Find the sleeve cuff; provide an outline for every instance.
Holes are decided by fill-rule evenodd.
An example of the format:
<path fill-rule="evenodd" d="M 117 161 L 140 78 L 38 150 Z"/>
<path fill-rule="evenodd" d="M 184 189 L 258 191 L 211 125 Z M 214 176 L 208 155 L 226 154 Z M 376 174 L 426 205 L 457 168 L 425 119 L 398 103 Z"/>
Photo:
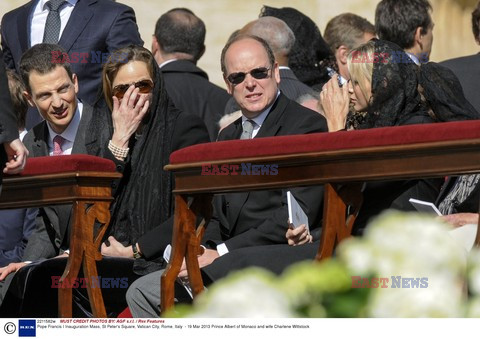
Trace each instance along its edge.
<path fill-rule="evenodd" d="M 225 254 L 229 253 L 229 251 L 225 243 L 223 243 L 218 245 L 217 245 L 216 249 L 219 255 L 222 256 Z"/>

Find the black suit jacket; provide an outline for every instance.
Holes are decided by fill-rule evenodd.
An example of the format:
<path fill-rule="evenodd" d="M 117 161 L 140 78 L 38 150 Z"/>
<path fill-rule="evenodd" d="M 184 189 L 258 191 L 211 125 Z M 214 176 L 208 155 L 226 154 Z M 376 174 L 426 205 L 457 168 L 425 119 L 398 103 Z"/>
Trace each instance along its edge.
<path fill-rule="evenodd" d="M 58 43 L 66 50 L 70 57 L 78 53 L 89 53 L 88 62 L 84 63 L 80 60 L 71 63 L 73 72 L 78 75 L 79 83 L 79 90 L 78 97 L 84 102 L 91 104 L 95 103 L 101 84 L 102 62 L 92 57 L 92 52 L 99 53 L 110 53 L 122 47 L 134 44 L 144 46 L 139 34 L 133 9 L 125 5 L 108 0 L 81 0 L 75 5 L 74 9 Z M 21 56 L 31 46 L 30 39 L 30 31 L 31 23 L 29 19 L 38 1 L 34 0 L 3 15 L 1 23 L 1 43 L 4 53 L 3 58 L 7 67 L 18 71 Z M 34 115 L 36 123 L 40 121 L 38 115 Z M 33 119 L 29 110 L 28 119 Z"/>
<path fill-rule="evenodd" d="M 162 73 L 167 91 L 175 106 L 184 112 L 194 115 L 200 116 L 203 120 L 209 132 L 210 140 L 214 141 L 218 134 L 218 122 L 222 117 L 225 105 L 231 96 L 223 89 L 210 82 L 206 73 L 189 60 L 177 60 L 167 64 L 160 69 Z"/>
<path fill-rule="evenodd" d="M 7 157 L 3 143 L 12 141 L 19 138 L 17 123 L 17 120 L 12 107 L 10 95 L 4 62 L 0 60 L 0 134 L 0 194 L 1 192 L 1 186 L 3 174 L 3 169 L 6 163 Z M 3 54 L 0 49 L 0 59 Z"/>
<path fill-rule="evenodd" d="M 229 250 L 245 247 L 286 243 L 287 219 L 286 190 L 269 190 L 267 191 L 255 191 L 240 193 L 225 194 L 214 198 L 214 205 L 217 220 L 212 221 L 208 227 L 204 238 L 207 244 L 224 242 Z M 321 115 L 301 106 L 281 93 L 262 125 L 255 138 L 322 132 L 327 132 L 326 120 Z M 323 189 L 317 186 L 312 187 L 296 188 L 290 189 L 309 217 L 309 223 L 312 228 L 320 226 L 323 198 Z M 218 141 L 239 139 L 242 132 L 242 120 L 241 118 L 221 131 Z"/>
<path fill-rule="evenodd" d="M 280 79 L 279 88 L 284 95 L 288 98 L 292 100 L 296 100 L 303 95 L 308 94 L 313 94 L 314 92 L 312 89 L 300 81 L 295 75 L 293 71 L 289 68 L 280 68 Z M 240 109 L 240 108 L 232 96 L 227 103 L 224 110 L 224 114 L 228 114 L 236 111 Z"/>
<path fill-rule="evenodd" d="M 204 238 L 204 243 L 214 246 L 225 241 L 229 249 L 232 250 L 237 247 L 269 244 L 286 242 L 285 234 L 287 229 L 286 190 L 277 190 L 230 194 L 225 197 L 219 196 L 214 198 L 215 216 L 208 226 Z M 275 103 L 255 138 L 282 135 L 301 134 L 327 131 L 327 125 L 325 119 L 320 115 L 290 100 L 281 94 Z M 171 243 L 173 219 L 172 218 L 137 240 L 140 248 L 146 259 L 162 256 L 165 246 Z M 291 190 L 304 209 L 309 217 L 309 221 L 312 228 L 320 226 L 323 201 L 323 187 L 306 187 Z M 229 140 L 238 139 L 242 131 L 241 118 L 223 130 L 218 140 Z"/>
<path fill-rule="evenodd" d="M 31 261 L 43 258 L 51 258 L 59 254 L 60 249 L 68 249 L 68 226 L 70 222 L 71 210 L 71 205 L 67 204 L 40 208 L 36 220 L 37 228 L 30 237 L 26 248 L 25 249 L 23 260 L 30 260 Z M 49 132 L 47 126 L 47 122 L 43 121 L 28 132 L 24 139 L 24 143 L 30 153 L 29 157 L 49 156 L 48 145 Z M 92 116 L 93 108 L 84 102 L 82 115 L 72 150 L 72 154 L 86 154 L 85 141 L 85 136 L 88 124 Z"/>
<path fill-rule="evenodd" d="M 473 55 L 447 60 L 441 63 L 441 65 L 445 66 L 453 71 L 458 78 L 462 86 L 466 98 L 474 107 L 480 113 L 480 98 L 478 86 L 478 80 L 480 77 L 480 53 Z"/>

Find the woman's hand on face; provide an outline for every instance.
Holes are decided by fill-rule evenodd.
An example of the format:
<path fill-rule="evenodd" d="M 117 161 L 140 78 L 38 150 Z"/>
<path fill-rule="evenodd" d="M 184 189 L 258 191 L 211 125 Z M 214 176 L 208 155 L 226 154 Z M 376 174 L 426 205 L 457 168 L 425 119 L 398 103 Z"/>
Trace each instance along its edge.
<path fill-rule="evenodd" d="M 348 85 L 344 84 L 341 88 L 338 83 L 338 75 L 335 75 L 324 85 L 320 94 L 320 103 L 323 109 L 324 115 L 327 120 L 329 132 L 337 131 L 345 128 L 347 115 L 349 110 L 349 103 L 350 101 L 348 89 Z"/>
<path fill-rule="evenodd" d="M 139 89 L 131 85 L 127 91 L 121 101 L 116 97 L 113 97 L 113 105 L 112 116 L 114 131 L 112 138 L 112 141 L 115 146 L 122 148 L 127 148 L 129 139 L 137 130 L 149 107 L 150 103 L 148 100 L 148 95 L 139 95 Z"/>

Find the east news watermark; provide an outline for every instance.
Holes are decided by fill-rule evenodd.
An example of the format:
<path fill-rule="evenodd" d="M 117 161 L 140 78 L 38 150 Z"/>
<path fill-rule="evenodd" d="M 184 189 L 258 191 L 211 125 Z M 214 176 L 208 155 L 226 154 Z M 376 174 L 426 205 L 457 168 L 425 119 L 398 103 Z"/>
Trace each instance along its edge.
<path fill-rule="evenodd" d="M 214 164 L 202 164 L 202 170 L 201 175 L 224 175 L 222 176 L 230 175 L 234 176 L 239 175 L 252 175 L 256 176 L 267 175 L 278 175 L 278 164 L 267 164 L 269 165 L 246 163 L 239 164 L 224 164 L 220 165 Z"/>
<path fill-rule="evenodd" d="M 51 51 L 51 62 L 55 64 L 62 64 L 66 63 L 71 64 L 85 64 L 89 63 L 96 64 L 104 64 L 108 62 L 119 63 L 128 63 L 128 54 L 124 52 L 114 52 L 112 53 L 99 51 L 83 52 L 72 52 L 68 53 L 60 51 Z"/>
<path fill-rule="evenodd" d="M 86 287 L 95 288 L 120 288 L 124 289 L 128 288 L 128 277 L 123 277 L 113 278 L 97 276 L 87 277 L 78 277 L 69 279 L 67 278 L 60 282 L 61 276 L 51 276 L 51 288 L 88 288 Z"/>
<path fill-rule="evenodd" d="M 380 277 L 371 277 L 351 276 L 352 283 L 351 288 L 412 288 L 428 288 L 428 277 L 404 277 L 400 276 Z"/>

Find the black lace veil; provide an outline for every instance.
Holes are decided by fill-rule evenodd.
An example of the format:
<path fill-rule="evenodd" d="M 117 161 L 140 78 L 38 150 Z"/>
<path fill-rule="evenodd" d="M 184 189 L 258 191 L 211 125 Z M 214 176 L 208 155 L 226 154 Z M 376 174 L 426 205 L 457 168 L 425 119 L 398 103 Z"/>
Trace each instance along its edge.
<path fill-rule="evenodd" d="M 290 28 L 294 32 L 296 40 L 294 45 L 291 50 L 289 57 L 289 66 L 300 81 L 311 87 L 319 88 L 330 79 L 327 71 L 326 66 L 334 65 L 330 61 L 335 59 L 328 45 L 323 38 L 317 25 L 308 17 L 294 8 L 285 7 L 279 8 L 264 6 L 261 11 L 260 17 L 267 16 L 272 16 L 283 20 Z"/>
<path fill-rule="evenodd" d="M 422 121 L 432 120 L 436 122 L 443 122 L 457 120 L 478 119 L 480 116 L 465 98 L 460 84 L 457 78 L 449 69 L 432 62 L 418 66 L 413 61 L 400 47 L 391 42 L 376 39 L 369 42 L 374 44 L 374 56 L 376 60 L 373 65 L 373 70 L 371 86 L 372 93 L 365 120 L 358 128 L 369 128 L 402 125 L 414 121 Z"/>
<path fill-rule="evenodd" d="M 174 126 L 176 120 L 180 112 L 173 106 L 166 92 L 161 74 L 154 60 L 154 87 L 151 108 L 144 120 L 145 125 L 142 131 L 142 135 L 131 139 L 129 147 L 134 147 L 126 161 L 125 169 L 117 193 L 114 204 L 111 209 L 112 215 L 108 234 L 113 236 L 125 245 L 135 243 L 139 237 L 168 218 L 172 212 L 172 205 L 171 192 L 173 185 L 172 174 L 162 169 L 169 162 Z M 113 128 L 110 110 L 106 107 L 97 107 L 89 127 L 90 134 L 87 138 L 86 144 L 88 153 L 93 155 L 104 156 L 108 151 L 107 145 L 113 134 Z"/>

